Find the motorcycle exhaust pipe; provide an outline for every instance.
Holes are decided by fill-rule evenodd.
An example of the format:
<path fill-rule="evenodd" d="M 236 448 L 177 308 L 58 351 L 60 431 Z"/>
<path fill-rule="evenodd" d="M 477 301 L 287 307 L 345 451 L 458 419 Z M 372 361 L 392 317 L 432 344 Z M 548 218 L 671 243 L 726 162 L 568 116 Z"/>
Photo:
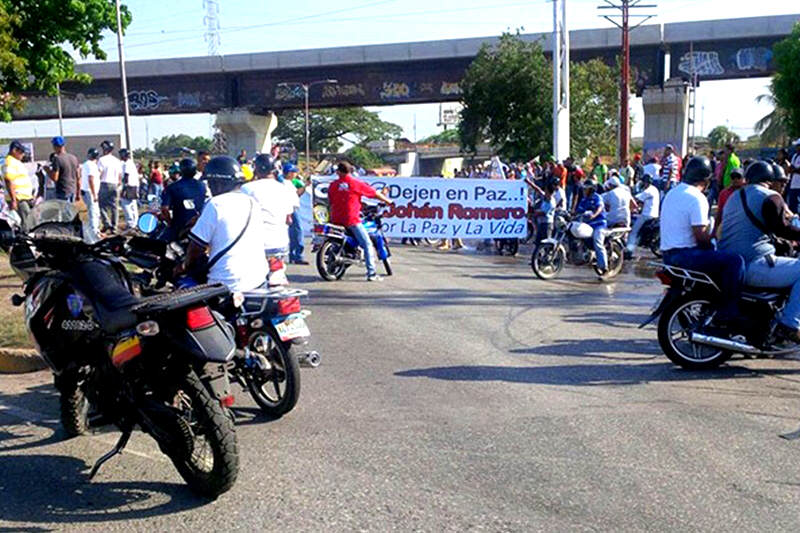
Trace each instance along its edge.
<path fill-rule="evenodd" d="M 759 355 L 763 353 L 763 351 L 751 345 L 744 343 L 722 338 L 696 333 L 692 333 L 690 337 L 690 341 L 695 343 L 714 347 L 734 352 L 755 355 Z"/>
<path fill-rule="evenodd" d="M 302 367 L 315 368 L 319 367 L 321 363 L 321 355 L 316 351 L 311 351 L 298 355 L 298 362 Z"/>

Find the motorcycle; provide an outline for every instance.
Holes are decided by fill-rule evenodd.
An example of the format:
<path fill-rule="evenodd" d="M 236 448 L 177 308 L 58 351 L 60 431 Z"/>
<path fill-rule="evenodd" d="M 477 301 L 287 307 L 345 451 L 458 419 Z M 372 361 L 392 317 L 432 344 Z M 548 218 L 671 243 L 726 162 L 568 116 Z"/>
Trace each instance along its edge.
<path fill-rule="evenodd" d="M 314 225 L 314 233 L 318 235 L 322 241 L 316 253 L 316 261 L 317 269 L 322 278 L 327 281 L 333 281 L 341 279 L 350 266 L 364 263 L 363 251 L 354 236 L 349 233 L 345 227 L 326 223 Z M 382 220 L 378 206 L 366 206 L 363 211 L 363 223 L 376 250 L 378 258 L 382 261 L 387 276 L 391 276 L 393 272 L 390 260 L 391 254 L 387 240 L 382 229 Z"/>
<path fill-rule="evenodd" d="M 662 253 L 660 249 L 660 223 L 658 218 L 651 218 L 645 222 L 639 232 L 637 246 L 649 249 L 657 258 L 662 258 Z"/>
<path fill-rule="evenodd" d="M 572 217 L 567 211 L 559 210 L 555 215 L 553 237 L 541 241 L 535 248 L 532 254 L 531 265 L 534 273 L 541 279 L 552 279 L 562 271 L 566 262 L 577 266 L 590 264 L 601 279 L 605 281 L 613 279 L 622 271 L 624 260 L 624 240 L 631 228 L 611 228 L 606 231 L 605 245 L 608 269 L 603 273 L 598 269 L 592 242 L 593 229 L 583 221 L 583 216 Z"/>
<path fill-rule="evenodd" d="M 26 325 L 40 353 L 54 374 L 55 385 L 60 394 L 60 421 L 68 436 L 77 436 L 99 426 L 115 425 L 122 433 L 114 448 L 96 461 L 89 474 L 92 479 L 105 462 L 123 450 L 136 425 L 156 440 L 191 489 L 204 497 L 215 498 L 232 487 L 238 475 L 238 448 L 233 422 L 227 408 L 232 404 L 227 366 L 234 353 L 234 331 L 207 304 L 229 292 L 223 285 L 206 285 L 150 298 L 135 298 L 129 274 L 118 257 L 126 252 L 128 238 L 120 235 L 89 244 L 74 233 L 80 222 L 71 204 L 57 200 L 59 217 L 42 221 L 42 212 L 53 211 L 53 202 L 45 202 L 32 211 L 31 218 L 38 221 L 28 233 L 19 232 L 7 218 L 0 219 L 0 247 L 9 254 L 11 267 L 23 283 L 24 294 L 12 296 L 12 305 L 23 307 Z"/>
<path fill-rule="evenodd" d="M 690 370 L 699 370 L 715 368 L 730 359 L 735 352 L 754 357 L 774 357 L 800 351 L 800 346 L 792 343 L 787 344 L 775 335 L 776 315 L 785 305 L 792 287 L 780 289 L 747 288 L 741 295 L 739 306 L 742 313 L 742 322 L 749 324 L 748 329 L 740 331 L 718 328 L 712 323 L 716 312 L 714 305 L 721 295 L 719 286 L 705 273 L 669 265 L 657 263 L 656 276 L 665 287 L 665 291 L 653 307 L 652 314 L 638 327 L 642 328 L 657 320 L 658 342 L 665 355 L 675 364 Z"/>
<path fill-rule="evenodd" d="M 270 257 L 267 288 L 232 294 L 213 307 L 235 329 L 236 353 L 229 371 L 232 379 L 248 391 L 264 413 L 275 418 L 283 416 L 296 406 L 300 392 L 300 365 L 315 368 L 321 364 L 321 355 L 316 351 L 300 351 L 309 343 L 310 333 L 306 320 L 311 311 L 301 309 L 300 298 L 309 295 L 305 290 L 288 288 L 283 261 Z M 143 270 L 135 276 L 139 290 L 146 294 L 157 294 L 167 286 L 184 286 L 192 284 L 188 278 L 175 279 L 173 273 L 175 266 L 183 262 L 185 255 L 184 243 L 177 242 L 169 243 L 156 239 L 141 237 L 132 240 L 132 248 L 136 250 L 136 256 L 129 255 L 131 262 Z M 157 227 L 158 222 L 153 214 L 145 213 L 139 218 L 138 229 L 146 235 Z"/>

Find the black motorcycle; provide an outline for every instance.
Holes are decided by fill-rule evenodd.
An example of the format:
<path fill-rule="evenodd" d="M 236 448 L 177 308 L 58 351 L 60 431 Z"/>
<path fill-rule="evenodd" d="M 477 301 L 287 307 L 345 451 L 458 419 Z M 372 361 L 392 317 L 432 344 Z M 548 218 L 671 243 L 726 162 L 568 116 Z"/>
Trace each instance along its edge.
<path fill-rule="evenodd" d="M 772 357 L 800 351 L 800 346 L 780 340 L 775 333 L 776 315 L 785 305 L 791 289 L 771 289 L 749 288 L 742 293 L 739 304 L 742 315 L 742 323 L 749 325 L 746 331 L 717 326 L 713 321 L 721 292 L 716 282 L 705 273 L 663 264 L 657 264 L 656 276 L 665 287 L 665 291 L 653 307 L 653 311 L 640 328 L 657 320 L 658 341 L 664 353 L 673 363 L 687 369 L 696 370 L 715 368 L 728 360 L 735 352 L 754 357 Z"/>
<path fill-rule="evenodd" d="M 316 351 L 302 350 L 309 343 L 310 332 L 305 319 L 311 312 L 301 308 L 301 298 L 308 295 L 308 291 L 280 286 L 269 287 L 273 277 L 285 279 L 284 266 L 279 259 L 270 258 L 270 271 L 266 288 L 232 294 L 213 305 L 214 310 L 219 312 L 235 330 L 236 352 L 229 370 L 231 377 L 250 393 L 263 412 L 272 417 L 280 417 L 291 411 L 298 403 L 300 391 L 300 365 L 317 368 L 321 361 L 321 355 Z M 175 279 L 173 273 L 175 266 L 182 262 L 185 256 L 185 242 L 167 242 L 147 237 L 137 237 L 130 240 L 131 252 L 125 258 L 142 270 L 134 276 L 135 285 L 142 294 L 157 294 L 189 281 L 187 278 Z M 146 235 L 157 223 L 153 214 L 145 213 L 139 218 L 138 229 Z"/>
<path fill-rule="evenodd" d="M 233 330 L 206 304 L 229 293 L 223 285 L 206 285 L 151 298 L 135 298 L 129 274 L 118 257 L 126 253 L 126 237 L 118 236 L 89 245 L 73 233 L 80 221 L 42 223 L 27 234 L 19 233 L 6 218 L 0 220 L 0 246 L 8 253 L 13 270 L 23 281 L 24 295 L 14 295 L 12 304 L 23 307 L 27 326 L 41 354 L 52 370 L 60 397 L 61 422 L 68 436 L 78 436 L 97 426 L 116 425 L 123 433 L 113 450 L 99 459 L 90 472 L 92 478 L 102 464 L 123 450 L 136 426 L 154 438 L 192 490 L 212 499 L 232 488 L 238 473 L 238 446 L 232 418 L 226 407 L 232 405 L 227 367 L 235 349 Z M 65 202 L 61 203 L 66 211 L 72 208 Z"/>
<path fill-rule="evenodd" d="M 660 248 L 660 223 L 658 218 L 651 218 L 644 223 L 639 231 L 637 246 L 649 249 L 657 258 L 661 258 L 662 254 Z"/>

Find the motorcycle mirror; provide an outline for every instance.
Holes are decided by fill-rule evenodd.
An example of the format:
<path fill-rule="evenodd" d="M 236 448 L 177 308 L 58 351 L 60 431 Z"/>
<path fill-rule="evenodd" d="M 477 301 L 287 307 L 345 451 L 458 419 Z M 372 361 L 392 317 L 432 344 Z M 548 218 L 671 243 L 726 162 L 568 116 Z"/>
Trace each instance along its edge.
<path fill-rule="evenodd" d="M 140 231 L 145 234 L 149 234 L 154 232 L 158 225 L 158 218 L 154 214 L 150 213 L 143 213 L 139 218 L 137 222 L 137 226 Z"/>

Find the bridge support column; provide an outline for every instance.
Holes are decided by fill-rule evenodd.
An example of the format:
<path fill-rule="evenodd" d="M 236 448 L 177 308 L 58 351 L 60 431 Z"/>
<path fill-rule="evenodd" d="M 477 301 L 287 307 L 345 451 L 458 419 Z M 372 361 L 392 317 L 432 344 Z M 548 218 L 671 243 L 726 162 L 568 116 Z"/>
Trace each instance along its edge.
<path fill-rule="evenodd" d="M 262 153 L 269 152 L 272 145 L 271 133 L 277 128 L 277 116 L 271 112 L 266 115 L 254 114 L 244 108 L 236 108 L 234 109 L 225 109 L 218 112 L 216 116 L 216 125 L 225 137 L 228 150 L 231 155 L 237 155 L 241 149 L 245 149 L 250 158 L 257 152 Z"/>
<path fill-rule="evenodd" d="M 671 144 L 675 147 L 676 153 L 682 157 L 686 152 L 688 145 L 689 105 L 688 84 L 680 79 L 670 79 L 664 85 L 663 89 L 659 87 L 646 87 L 643 93 L 644 121 L 644 138 L 643 149 L 646 154 L 660 154 L 666 144 Z"/>

